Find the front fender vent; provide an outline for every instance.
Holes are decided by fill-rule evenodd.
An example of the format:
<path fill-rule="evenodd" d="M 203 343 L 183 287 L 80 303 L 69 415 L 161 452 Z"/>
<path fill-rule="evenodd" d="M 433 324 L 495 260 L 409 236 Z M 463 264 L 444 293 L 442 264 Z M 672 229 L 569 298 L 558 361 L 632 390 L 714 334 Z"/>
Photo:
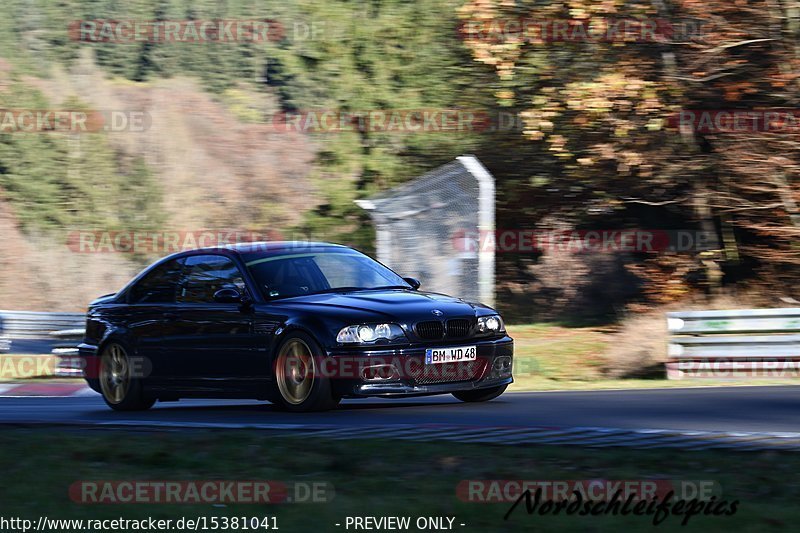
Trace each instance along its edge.
<path fill-rule="evenodd" d="M 274 321 L 269 321 L 259 320 L 254 322 L 253 329 L 255 334 L 259 334 L 270 335 L 274 333 L 280 322 Z"/>

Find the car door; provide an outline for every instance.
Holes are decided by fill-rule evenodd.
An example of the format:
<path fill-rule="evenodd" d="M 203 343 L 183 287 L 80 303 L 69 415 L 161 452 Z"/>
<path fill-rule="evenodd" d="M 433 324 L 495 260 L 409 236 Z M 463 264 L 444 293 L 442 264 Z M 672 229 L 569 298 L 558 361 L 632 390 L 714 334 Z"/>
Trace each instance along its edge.
<path fill-rule="evenodd" d="M 174 371 L 171 367 L 170 362 L 164 358 L 165 339 L 170 335 L 171 320 L 169 315 L 175 306 L 175 299 L 182 268 L 182 257 L 155 266 L 127 292 L 126 325 L 134 346 L 131 347 L 140 360 L 135 363 L 151 382 L 151 384 L 171 378 Z"/>
<path fill-rule="evenodd" d="M 168 356 L 180 376 L 186 379 L 188 385 L 208 391 L 224 386 L 219 380 L 252 380 L 258 371 L 256 354 L 257 344 L 253 329 L 253 315 L 251 310 L 237 303 L 220 303 L 214 301 L 214 294 L 222 288 L 234 288 L 243 295 L 247 290 L 241 271 L 231 257 L 219 254 L 203 254 L 186 257 L 176 296 L 176 306 L 170 336 L 167 343 Z"/>

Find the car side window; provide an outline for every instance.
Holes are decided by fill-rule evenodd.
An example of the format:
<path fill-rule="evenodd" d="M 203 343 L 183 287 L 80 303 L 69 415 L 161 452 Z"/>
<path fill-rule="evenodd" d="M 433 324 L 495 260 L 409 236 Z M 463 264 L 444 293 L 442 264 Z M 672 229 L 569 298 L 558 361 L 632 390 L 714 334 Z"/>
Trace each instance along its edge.
<path fill-rule="evenodd" d="M 213 295 L 222 288 L 235 288 L 242 294 L 245 290 L 245 283 L 240 271 L 234 262 L 229 257 L 218 255 L 199 255 L 186 258 L 184 270 L 177 295 L 177 303 L 214 303 Z"/>
<path fill-rule="evenodd" d="M 132 304 L 153 303 L 174 303 L 177 288 L 182 266 L 182 259 L 176 259 L 165 263 L 157 267 L 151 271 L 132 288 L 129 295 L 128 302 Z"/>

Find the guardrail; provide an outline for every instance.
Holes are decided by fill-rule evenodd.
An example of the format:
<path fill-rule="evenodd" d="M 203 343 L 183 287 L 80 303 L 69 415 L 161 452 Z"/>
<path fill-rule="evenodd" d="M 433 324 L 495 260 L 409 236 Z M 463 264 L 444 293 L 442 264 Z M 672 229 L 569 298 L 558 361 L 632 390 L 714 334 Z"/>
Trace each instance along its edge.
<path fill-rule="evenodd" d="M 47 338 L 51 332 L 58 330 L 77 329 L 84 329 L 86 318 L 84 313 L 56 313 L 0 310 L 0 334 L 13 339 L 38 338 Z"/>
<path fill-rule="evenodd" d="M 800 308 L 778 309 L 717 310 L 709 311 L 674 312 L 667 314 L 667 325 L 670 335 L 668 351 L 667 374 L 669 379 L 681 379 L 689 377 L 730 378 L 759 377 L 769 378 L 780 377 L 800 377 Z"/>
<path fill-rule="evenodd" d="M 83 339 L 86 328 L 77 328 L 50 332 L 50 337 L 56 340 L 51 352 L 57 359 L 55 371 L 57 377 L 81 377 L 83 374 L 83 365 L 81 361 L 78 357 L 78 345 Z"/>
<path fill-rule="evenodd" d="M 81 342 L 85 329 L 85 313 L 56 313 L 0 310 L 0 343 L 4 342 L 8 344 L 4 349 L 10 349 L 13 345 L 13 339 L 53 339 L 52 355 L 57 357 L 55 370 L 56 376 L 65 377 L 78 377 L 82 374 L 77 356 L 77 345 Z"/>

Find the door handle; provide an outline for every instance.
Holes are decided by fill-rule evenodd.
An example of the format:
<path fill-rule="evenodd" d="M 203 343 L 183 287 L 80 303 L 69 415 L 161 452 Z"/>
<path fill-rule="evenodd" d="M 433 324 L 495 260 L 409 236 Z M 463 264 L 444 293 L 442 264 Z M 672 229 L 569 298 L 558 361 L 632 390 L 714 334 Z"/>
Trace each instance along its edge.
<path fill-rule="evenodd" d="M 164 311 L 163 316 L 165 319 L 173 320 L 178 318 L 178 317 L 177 313 L 171 312 L 165 312 Z"/>

